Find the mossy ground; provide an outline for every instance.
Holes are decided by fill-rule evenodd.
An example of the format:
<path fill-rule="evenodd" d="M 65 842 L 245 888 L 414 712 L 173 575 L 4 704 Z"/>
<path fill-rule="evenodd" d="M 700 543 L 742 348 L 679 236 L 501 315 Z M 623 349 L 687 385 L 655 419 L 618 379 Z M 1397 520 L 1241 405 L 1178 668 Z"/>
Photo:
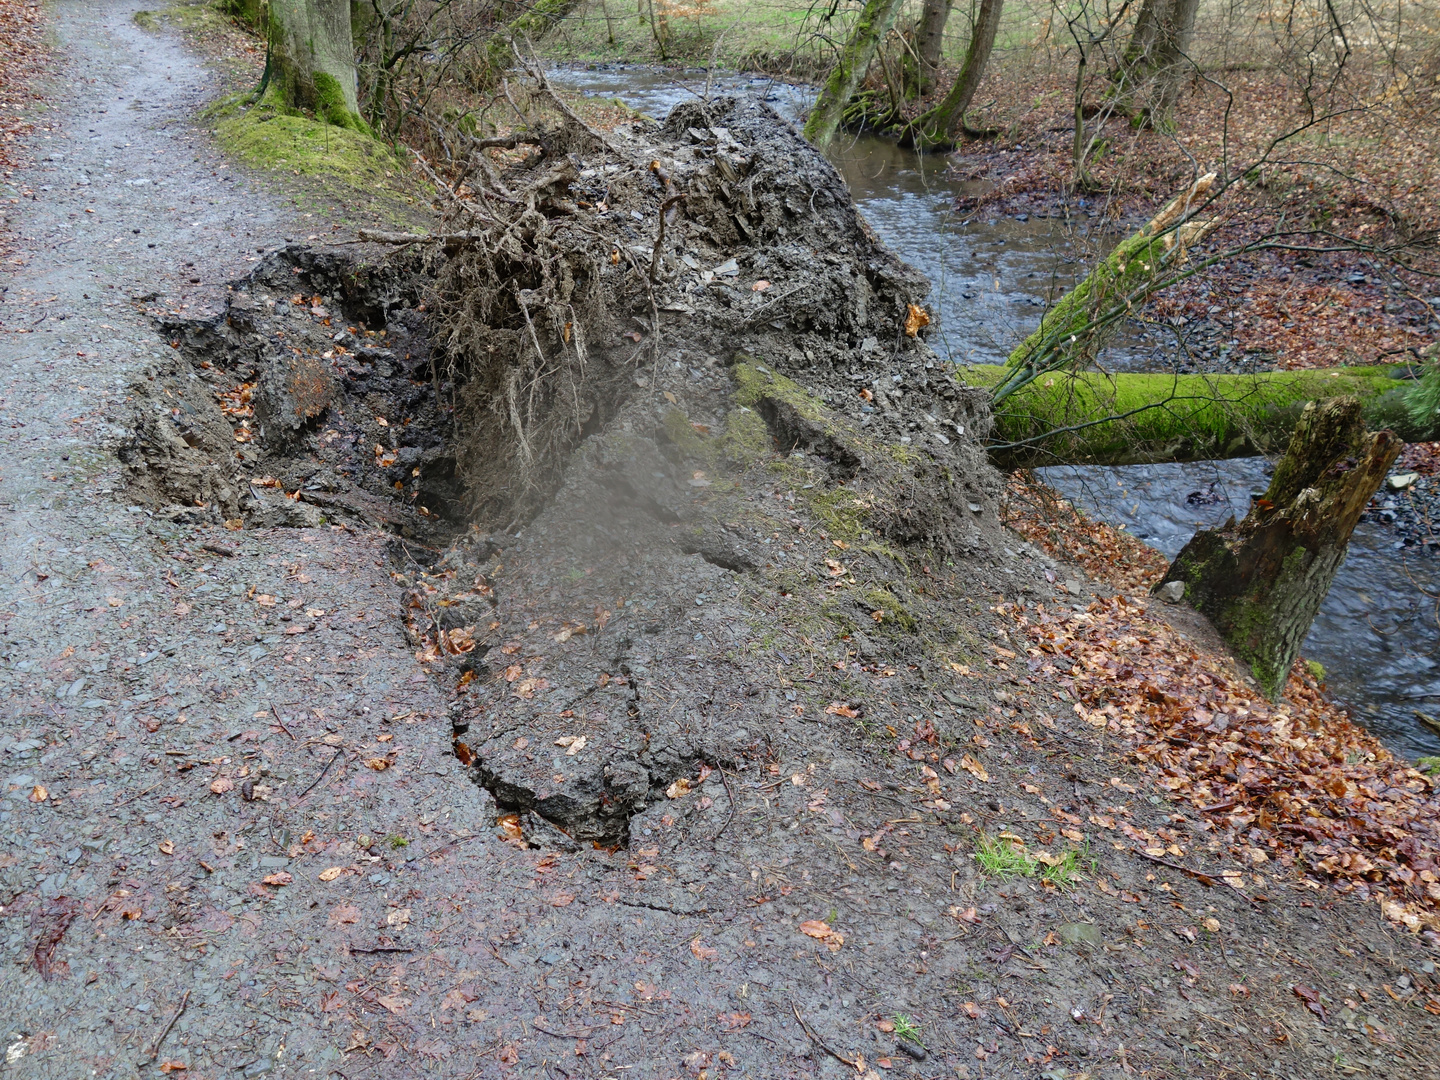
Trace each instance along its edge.
<path fill-rule="evenodd" d="M 317 185 L 324 197 L 348 207 L 351 213 L 368 211 L 388 221 L 405 225 L 423 208 L 429 194 L 429 187 L 412 175 L 406 162 L 386 144 L 350 127 L 341 127 L 284 109 L 271 95 L 256 105 L 249 105 L 249 95 L 239 93 L 208 108 L 202 118 L 213 124 L 216 138 L 224 151 L 249 168 L 301 178 Z"/>

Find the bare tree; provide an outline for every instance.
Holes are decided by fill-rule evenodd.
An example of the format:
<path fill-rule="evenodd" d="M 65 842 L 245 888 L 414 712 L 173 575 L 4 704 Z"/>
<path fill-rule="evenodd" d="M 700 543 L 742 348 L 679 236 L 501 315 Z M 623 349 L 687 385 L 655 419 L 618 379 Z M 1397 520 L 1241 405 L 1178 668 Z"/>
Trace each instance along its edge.
<path fill-rule="evenodd" d="M 965 115 L 984 75 L 999 27 L 1004 0 L 980 0 L 970 39 L 960 71 L 950 89 L 940 103 L 914 121 L 905 135 L 905 142 L 923 149 L 936 149 L 953 145 L 963 133 L 976 137 L 985 134 L 968 126 Z"/>
<path fill-rule="evenodd" d="M 814 145 L 822 147 L 831 141 L 860 82 L 865 76 L 880 44 L 892 28 L 900 6 L 900 0 L 867 0 L 824 83 L 821 93 L 805 125 L 804 134 Z"/>

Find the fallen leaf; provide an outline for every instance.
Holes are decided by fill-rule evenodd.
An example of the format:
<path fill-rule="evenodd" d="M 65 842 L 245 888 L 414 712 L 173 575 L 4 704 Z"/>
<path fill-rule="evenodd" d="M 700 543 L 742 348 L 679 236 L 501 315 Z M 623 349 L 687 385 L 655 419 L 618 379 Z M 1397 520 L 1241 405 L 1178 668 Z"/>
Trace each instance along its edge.
<path fill-rule="evenodd" d="M 1322 1022 L 1326 1020 L 1326 1013 L 1320 1000 L 1320 993 L 1306 984 L 1297 984 L 1292 987 L 1292 992 L 1305 1003 L 1306 1008 L 1317 1016 Z"/>
<path fill-rule="evenodd" d="M 988 773 L 976 758 L 969 754 L 963 754 L 958 765 L 982 782 L 989 782 Z"/>
<path fill-rule="evenodd" d="M 799 928 L 802 933 L 825 943 L 832 952 L 837 951 L 844 943 L 844 936 L 822 920 L 806 920 L 800 924 Z"/>
<path fill-rule="evenodd" d="M 214 779 L 209 785 L 209 789 L 213 794 L 222 795 L 234 789 L 234 783 L 232 779 L 223 775 Z"/>
<path fill-rule="evenodd" d="M 262 877 L 262 883 L 277 887 L 289 885 L 293 882 L 293 877 L 288 871 L 278 871 Z"/>
<path fill-rule="evenodd" d="M 48 790 L 42 784 L 35 784 L 29 797 L 31 801 L 38 802 L 43 802 L 48 800 Z"/>
<path fill-rule="evenodd" d="M 558 907 L 564 907 L 569 905 L 573 902 L 575 898 L 573 894 L 565 893 L 561 892 L 554 895 L 549 902 L 551 906 Z"/>
<path fill-rule="evenodd" d="M 157 845 L 159 851 L 166 855 L 173 855 L 174 851 L 174 845 L 172 841 L 168 840 L 164 840 Z"/>
<path fill-rule="evenodd" d="M 411 908 L 394 909 L 388 913 L 386 919 L 386 925 L 393 927 L 403 927 L 409 925 L 411 918 Z"/>
<path fill-rule="evenodd" d="M 983 1013 L 975 1002 L 968 1001 L 961 1004 L 961 1008 L 965 1015 L 971 1019 L 980 1019 Z"/>
<path fill-rule="evenodd" d="M 691 951 L 698 959 L 709 961 L 718 959 L 719 954 L 718 949 L 704 945 L 700 939 L 696 938 L 690 944 Z"/>
<path fill-rule="evenodd" d="M 375 998 L 377 1003 L 384 1007 L 394 1015 L 398 1015 L 404 1012 L 405 1008 L 411 1003 L 411 999 L 404 998 L 397 995 L 388 995 Z"/>
<path fill-rule="evenodd" d="M 331 908 L 327 921 L 332 925 L 356 924 L 361 917 L 361 911 L 357 906 L 347 903 L 343 903 Z"/>
<path fill-rule="evenodd" d="M 841 716 L 848 718 L 857 718 L 860 712 L 843 702 L 833 702 L 825 708 L 825 714 Z"/>
<path fill-rule="evenodd" d="M 673 782 L 666 791 L 667 797 L 671 799 L 677 799 L 687 795 L 690 791 L 690 782 L 688 778 L 684 777 L 680 777 Z"/>
<path fill-rule="evenodd" d="M 914 304 L 908 304 L 904 327 L 906 336 L 912 338 L 916 337 L 920 329 L 930 324 L 931 320 L 930 316 L 924 308 Z"/>
<path fill-rule="evenodd" d="M 322 870 L 318 876 L 318 879 L 323 882 L 329 882 L 337 879 L 343 872 L 343 867 L 336 866 Z"/>
<path fill-rule="evenodd" d="M 384 771 L 390 767 L 391 763 L 388 758 L 380 757 L 376 757 L 366 761 L 367 767 L 378 772 Z"/>
<path fill-rule="evenodd" d="M 187 1064 L 175 1061 L 165 1060 L 159 1067 L 161 1072 L 168 1073 L 187 1070 Z"/>

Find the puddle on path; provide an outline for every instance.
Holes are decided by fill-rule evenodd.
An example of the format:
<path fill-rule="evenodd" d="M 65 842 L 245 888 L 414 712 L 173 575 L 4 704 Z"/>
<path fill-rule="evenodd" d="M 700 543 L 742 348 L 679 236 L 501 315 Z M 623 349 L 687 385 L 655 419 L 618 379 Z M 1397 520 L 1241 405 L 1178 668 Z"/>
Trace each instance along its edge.
<path fill-rule="evenodd" d="M 973 182 L 957 179 L 945 157 L 919 157 L 877 137 L 853 137 L 840 141 L 831 154 L 867 220 L 892 249 L 931 278 L 936 321 L 929 339 L 937 352 L 958 363 L 997 363 L 1035 326 L 1048 298 L 1069 289 L 1078 267 L 1103 238 L 1094 219 L 963 217 L 953 211 L 956 198 L 979 193 Z M 1440 610 L 1421 590 L 1440 595 L 1440 568 L 1435 559 L 1404 558 L 1390 529 L 1367 523 L 1357 529 L 1347 558 L 1306 641 L 1303 655 L 1325 665 L 1331 692 L 1399 755 L 1440 754 L 1440 738 L 1416 722 L 1415 708 L 1440 716 Z M 1040 469 L 1046 481 L 1101 520 L 1121 525 L 1172 558 L 1196 530 L 1246 513 L 1250 494 L 1267 486 L 1270 466 L 1263 458 L 1177 465 Z M 708 80 L 704 71 L 673 71 L 641 66 L 613 65 L 595 69 L 558 69 L 550 74 L 556 84 L 604 97 L 614 97 L 658 120 L 679 102 L 721 94 L 748 95 L 766 100 L 789 120 L 802 120 L 814 90 L 752 75 L 729 73 Z M 1145 370 L 1160 349 L 1138 334 L 1107 354 L 1107 363 L 1118 369 Z"/>

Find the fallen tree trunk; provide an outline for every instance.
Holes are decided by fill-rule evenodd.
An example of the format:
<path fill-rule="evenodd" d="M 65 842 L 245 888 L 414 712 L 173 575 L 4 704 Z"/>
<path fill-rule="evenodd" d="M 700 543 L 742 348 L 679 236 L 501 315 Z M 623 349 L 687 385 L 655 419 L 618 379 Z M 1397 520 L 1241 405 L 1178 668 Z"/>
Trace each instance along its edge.
<path fill-rule="evenodd" d="M 1062 464 L 1124 465 L 1254 456 L 1283 450 L 1307 402 L 1345 396 L 1359 400 L 1371 428 L 1390 427 L 1409 442 L 1437 438 L 1436 419 L 1417 424 L 1405 407 L 1409 383 L 1393 377 L 1394 368 L 1377 366 L 1305 371 L 1277 371 L 1246 375 L 1057 372 L 1033 383 L 996 405 L 989 455 L 992 462 L 1004 470 Z M 1001 384 L 1011 369 L 997 365 L 978 365 L 962 370 L 965 383 L 989 388 Z"/>
<path fill-rule="evenodd" d="M 1006 363 L 1011 372 L 995 389 L 997 402 L 1016 392 L 1042 374 L 1064 368 L 1079 370 L 1089 367 L 1138 303 L 1143 303 L 1165 280 L 1166 272 L 1184 259 L 1188 247 L 1204 238 L 1215 227 L 1215 221 L 1191 220 L 1213 193 L 1218 178 L 1213 172 L 1199 178 L 1183 193 L 1171 201 L 1142 228 L 1114 248 L 1083 281 L 1047 310 L 1035 331 L 1013 350 Z"/>
<path fill-rule="evenodd" d="M 1249 514 L 1237 525 L 1232 518 L 1223 529 L 1198 531 L 1173 562 L 1157 593 L 1172 582 L 1182 583 L 1184 599 L 1205 615 L 1250 669 L 1268 698 L 1278 699 L 1301 644 L 1345 556 L 1350 536 L 1364 509 L 1401 449 L 1401 441 L 1392 431 L 1367 432 L 1361 403 L 1352 397 L 1306 406 L 1264 498 L 1255 500 Z"/>

